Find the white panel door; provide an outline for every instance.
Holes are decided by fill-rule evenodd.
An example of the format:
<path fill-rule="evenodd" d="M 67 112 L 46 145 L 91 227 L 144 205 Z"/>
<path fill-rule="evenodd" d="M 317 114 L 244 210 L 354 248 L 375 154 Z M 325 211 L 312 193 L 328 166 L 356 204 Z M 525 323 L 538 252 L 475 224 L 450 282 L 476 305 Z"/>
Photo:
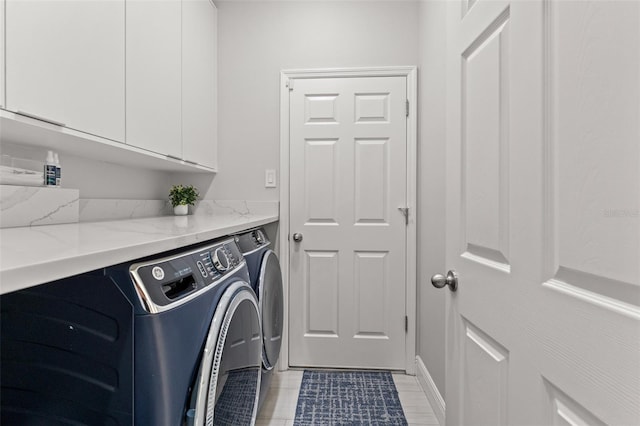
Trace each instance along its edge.
<path fill-rule="evenodd" d="M 126 99 L 126 142 L 131 145 L 178 158 L 182 158 L 181 111 L 181 27 L 181 0 L 126 0 L 126 80 L 127 84 Z"/>
<path fill-rule="evenodd" d="M 0 0 L 0 108 L 4 108 L 5 104 L 5 41 L 5 0 Z"/>
<path fill-rule="evenodd" d="M 182 7 L 182 151 L 183 159 L 213 168 L 217 168 L 217 90 L 216 86 L 217 78 L 217 9 L 210 0 L 182 0 Z"/>
<path fill-rule="evenodd" d="M 450 425 L 640 425 L 640 77 L 640 2 L 566 1 L 547 0 L 515 1 L 462 0 L 448 4 L 447 264 L 458 273 L 459 286 L 456 292 L 447 291 L 447 339 L 446 422 Z"/>
<path fill-rule="evenodd" d="M 40 117 L 46 120 L 65 124 L 67 127 L 118 141 L 124 141 L 125 123 L 125 77 L 124 73 L 125 49 L 125 0 L 66 1 L 24 0 L 6 0 L 6 109 Z"/>
<path fill-rule="evenodd" d="M 406 160 L 407 145 L 405 106 L 407 85 L 405 77 L 369 77 L 365 78 L 329 78 L 297 79 L 290 98 L 290 234 L 302 234 L 302 242 L 290 241 L 290 366 L 359 367 L 405 369 L 405 218 L 398 209 L 406 204 Z"/>

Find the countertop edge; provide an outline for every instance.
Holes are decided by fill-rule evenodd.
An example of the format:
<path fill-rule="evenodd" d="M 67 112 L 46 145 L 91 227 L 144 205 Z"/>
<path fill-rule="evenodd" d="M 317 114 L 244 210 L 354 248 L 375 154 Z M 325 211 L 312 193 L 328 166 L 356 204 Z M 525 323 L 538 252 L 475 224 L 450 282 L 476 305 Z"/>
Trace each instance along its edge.
<path fill-rule="evenodd" d="M 279 220 L 278 215 L 266 215 L 222 227 L 213 227 L 189 234 L 174 236 L 169 236 L 151 241 L 144 241 L 138 244 L 122 246 L 115 246 L 105 250 L 79 254 L 74 256 L 60 259 L 47 260 L 7 269 L 3 267 L 0 270 L 0 295 L 32 287 L 49 282 L 106 267 L 187 246 L 241 232 L 245 230 L 275 222 Z"/>

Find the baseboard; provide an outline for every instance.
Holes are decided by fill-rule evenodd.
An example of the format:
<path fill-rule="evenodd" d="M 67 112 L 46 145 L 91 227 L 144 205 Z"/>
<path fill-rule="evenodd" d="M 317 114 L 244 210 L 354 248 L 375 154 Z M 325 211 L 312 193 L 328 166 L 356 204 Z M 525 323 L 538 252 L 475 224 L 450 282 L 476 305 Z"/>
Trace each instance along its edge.
<path fill-rule="evenodd" d="M 445 402 L 442 396 L 438 390 L 430 374 L 420 356 L 416 356 L 416 362 L 417 368 L 416 374 L 418 381 L 434 411 L 436 417 L 441 426 L 445 424 Z"/>

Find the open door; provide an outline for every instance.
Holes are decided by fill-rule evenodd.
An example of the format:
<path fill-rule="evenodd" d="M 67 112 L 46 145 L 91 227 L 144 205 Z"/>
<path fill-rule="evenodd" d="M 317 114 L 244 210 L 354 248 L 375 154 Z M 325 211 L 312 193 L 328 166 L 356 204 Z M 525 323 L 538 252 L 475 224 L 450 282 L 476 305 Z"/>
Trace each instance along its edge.
<path fill-rule="evenodd" d="M 454 277 L 433 277 L 437 285 L 447 285 L 447 344 L 446 423 L 450 425 L 578 425 L 631 425 L 640 423 L 640 140 L 640 1 L 500 1 L 464 0 L 449 2 L 448 17 L 447 265 L 457 273 L 457 291 L 453 292 Z"/>

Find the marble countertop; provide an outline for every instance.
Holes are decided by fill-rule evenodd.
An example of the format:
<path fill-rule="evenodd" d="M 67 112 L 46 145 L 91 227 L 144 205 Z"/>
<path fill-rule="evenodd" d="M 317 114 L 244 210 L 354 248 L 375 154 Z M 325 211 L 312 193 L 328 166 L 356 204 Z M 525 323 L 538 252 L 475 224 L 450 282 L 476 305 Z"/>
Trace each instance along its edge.
<path fill-rule="evenodd" d="M 0 229 L 0 294 L 6 293 L 147 256 L 228 235 L 277 221 L 277 214 L 244 214 L 169 216 L 97 222 L 92 222 Z"/>

